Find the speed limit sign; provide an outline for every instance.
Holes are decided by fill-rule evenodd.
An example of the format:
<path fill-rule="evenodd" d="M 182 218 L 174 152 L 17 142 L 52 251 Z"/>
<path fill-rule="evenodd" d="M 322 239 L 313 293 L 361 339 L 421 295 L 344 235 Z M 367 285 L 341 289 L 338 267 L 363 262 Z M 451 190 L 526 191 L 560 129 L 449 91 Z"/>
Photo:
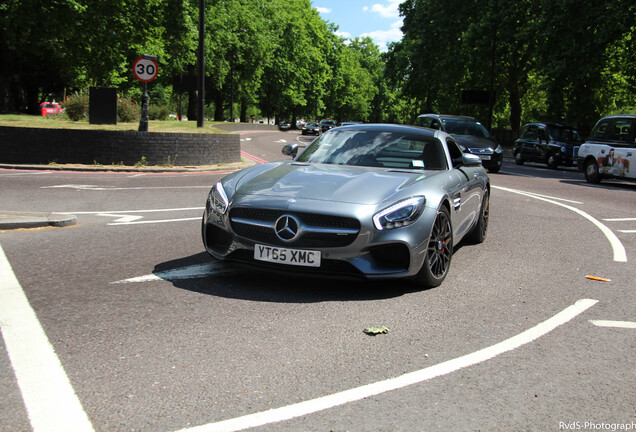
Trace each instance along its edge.
<path fill-rule="evenodd" d="M 157 75 L 158 69 L 157 64 L 154 60 L 146 58 L 142 56 L 137 59 L 133 64 L 133 72 L 136 78 L 140 81 L 145 82 L 149 82 L 155 79 Z"/>

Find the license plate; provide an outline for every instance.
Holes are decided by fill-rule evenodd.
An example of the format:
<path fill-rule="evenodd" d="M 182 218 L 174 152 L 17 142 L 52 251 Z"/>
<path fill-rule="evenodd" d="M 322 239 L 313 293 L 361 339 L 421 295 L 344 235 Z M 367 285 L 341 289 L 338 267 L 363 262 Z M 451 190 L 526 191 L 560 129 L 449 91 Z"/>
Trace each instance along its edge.
<path fill-rule="evenodd" d="M 320 251 L 292 249 L 269 246 L 256 244 L 254 251 L 254 258 L 255 260 L 301 266 L 312 267 L 320 267 L 321 261 L 321 255 Z"/>
<path fill-rule="evenodd" d="M 491 161 L 489 160 L 491 160 L 491 156 L 489 155 L 479 155 L 479 157 L 483 160 Z"/>

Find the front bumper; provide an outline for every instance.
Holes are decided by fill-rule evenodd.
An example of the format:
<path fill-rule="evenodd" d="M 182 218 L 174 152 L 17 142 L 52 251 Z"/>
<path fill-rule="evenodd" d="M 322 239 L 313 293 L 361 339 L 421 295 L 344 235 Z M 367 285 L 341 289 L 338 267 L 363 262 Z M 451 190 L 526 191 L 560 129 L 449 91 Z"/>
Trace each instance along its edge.
<path fill-rule="evenodd" d="M 438 210 L 427 207 L 417 221 L 410 226 L 394 229 L 377 230 L 373 225 L 372 217 L 375 208 L 367 208 L 357 205 L 349 205 L 337 215 L 327 215 L 357 220 L 358 224 L 357 234 L 345 241 L 332 242 L 333 237 L 321 246 L 321 239 L 313 238 L 286 244 L 277 241 L 273 232 L 267 233 L 268 227 L 263 228 L 260 233 L 244 229 L 237 225 L 234 211 L 238 206 L 221 216 L 207 208 L 203 218 L 202 232 L 203 242 L 208 253 L 216 259 L 234 261 L 276 271 L 319 274 L 323 276 L 375 278 L 394 278 L 414 276 L 420 269 L 424 260 L 431 227 Z M 255 244 L 301 250 L 315 250 L 321 253 L 321 266 L 316 268 L 267 262 L 254 259 Z M 324 203 L 298 200 L 293 209 L 281 204 L 273 211 L 277 214 L 293 215 L 304 224 L 309 215 L 325 216 Z M 277 206 L 269 199 L 268 204 L 269 209 Z"/>

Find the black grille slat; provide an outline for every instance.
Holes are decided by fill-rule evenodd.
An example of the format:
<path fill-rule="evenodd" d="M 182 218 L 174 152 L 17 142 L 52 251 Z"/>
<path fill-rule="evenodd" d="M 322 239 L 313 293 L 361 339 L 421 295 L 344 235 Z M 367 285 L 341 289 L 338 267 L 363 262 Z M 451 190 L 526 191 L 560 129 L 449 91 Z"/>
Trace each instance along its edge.
<path fill-rule="evenodd" d="M 355 239 L 360 229 L 360 224 L 357 219 L 340 216 L 301 212 L 293 212 L 281 210 L 239 207 L 231 209 L 230 214 L 231 225 L 236 234 L 256 242 L 289 247 L 315 248 L 328 247 L 342 247 L 351 244 Z M 271 223 L 272 227 L 278 218 L 285 214 L 295 216 L 301 223 L 305 227 L 342 230 L 355 230 L 355 234 L 346 234 L 311 232 L 304 232 L 302 236 L 293 242 L 284 242 L 277 237 L 273 228 L 237 222 L 236 219 L 257 221 L 261 223 Z"/>

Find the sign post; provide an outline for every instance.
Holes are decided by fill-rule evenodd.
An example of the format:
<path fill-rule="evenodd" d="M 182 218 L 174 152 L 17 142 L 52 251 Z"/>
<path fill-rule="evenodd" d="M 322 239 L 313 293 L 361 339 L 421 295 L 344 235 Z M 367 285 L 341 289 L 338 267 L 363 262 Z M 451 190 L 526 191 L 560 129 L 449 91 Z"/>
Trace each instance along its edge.
<path fill-rule="evenodd" d="M 141 112 L 140 122 L 138 131 L 147 132 L 148 128 L 149 114 L 148 115 L 149 99 L 147 91 L 147 83 L 155 79 L 158 71 L 157 63 L 158 57 L 155 55 L 144 54 L 133 63 L 133 73 L 137 79 L 143 83 L 142 105 Z"/>

